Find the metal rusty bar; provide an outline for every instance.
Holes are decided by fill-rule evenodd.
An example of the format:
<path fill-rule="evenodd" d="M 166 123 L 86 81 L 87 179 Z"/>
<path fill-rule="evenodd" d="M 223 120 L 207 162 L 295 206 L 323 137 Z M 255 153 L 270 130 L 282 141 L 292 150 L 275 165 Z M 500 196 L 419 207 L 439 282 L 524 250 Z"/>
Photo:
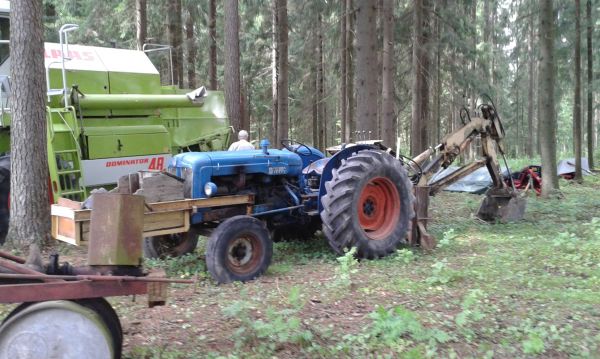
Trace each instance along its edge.
<path fill-rule="evenodd" d="M 26 260 L 26 259 L 16 256 L 13 255 L 7 252 L 1 251 L 0 252 L 0 257 L 3 258 L 16 262 L 20 264 L 25 264 Z"/>
<path fill-rule="evenodd" d="M 79 280 L 100 281 L 125 282 L 156 282 L 179 283 L 192 284 L 195 280 L 173 279 L 149 276 L 145 277 L 125 276 L 82 275 L 55 275 L 33 274 L 8 274 L 0 273 L 0 279 L 44 280 L 51 279 L 66 280 L 75 281 Z M 5 288 L 4 285 L 0 285 L 0 288 Z"/>
<path fill-rule="evenodd" d="M 43 277 L 42 280 L 46 280 L 50 279 L 44 274 L 28 267 L 22 264 L 16 263 L 12 261 L 0 258 L 0 267 L 3 267 L 8 270 L 19 274 L 23 274 L 38 275 Z"/>
<path fill-rule="evenodd" d="M 0 303 L 13 303 L 56 300 L 63 300 L 117 296 L 121 296 L 143 294 L 147 294 L 147 283 L 139 281 L 92 281 L 87 280 L 83 281 L 21 284 L 7 285 L 0 285 Z"/>

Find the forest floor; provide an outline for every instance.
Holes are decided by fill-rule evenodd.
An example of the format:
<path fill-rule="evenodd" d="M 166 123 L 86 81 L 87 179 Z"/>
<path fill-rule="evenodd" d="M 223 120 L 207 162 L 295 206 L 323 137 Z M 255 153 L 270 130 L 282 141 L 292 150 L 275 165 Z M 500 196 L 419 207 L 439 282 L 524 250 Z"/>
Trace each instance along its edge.
<path fill-rule="evenodd" d="M 309 242 L 275 244 L 273 263 L 264 277 L 245 284 L 216 285 L 205 271 L 203 259 L 204 243 L 199 244 L 197 255 L 163 261 L 149 261 L 148 266 L 165 268 L 170 276 L 200 279 L 195 286 L 173 285 L 167 306 L 147 309 L 144 297 L 110 299 L 120 317 L 124 331 L 124 358 L 209 358 L 388 357 L 503 358 L 526 357 L 600 357 L 600 176 L 587 176 L 583 185 L 561 181 L 562 198 L 542 201 L 531 194 L 524 220 L 518 223 L 488 225 L 473 217 L 482 196 L 456 193 L 442 193 L 432 199 L 430 231 L 438 238 L 438 247 L 431 253 L 405 247 L 386 259 L 356 262 L 350 255 L 335 258 L 321 234 Z M 86 258 L 83 250 L 70 248 L 68 256 Z M 0 316 L 10 308 L 0 306 Z"/>

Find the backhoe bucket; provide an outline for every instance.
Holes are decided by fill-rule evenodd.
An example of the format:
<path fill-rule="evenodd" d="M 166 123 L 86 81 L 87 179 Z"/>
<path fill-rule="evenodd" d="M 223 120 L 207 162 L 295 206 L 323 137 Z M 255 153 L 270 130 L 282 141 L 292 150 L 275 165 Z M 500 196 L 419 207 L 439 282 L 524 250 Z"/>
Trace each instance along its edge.
<path fill-rule="evenodd" d="M 498 221 L 504 223 L 517 221 L 521 220 L 524 216 L 526 205 L 526 198 L 523 192 L 516 191 L 506 188 L 508 189 L 490 189 L 487 193 L 481 204 L 477 213 L 477 217 L 485 221 L 490 222 Z"/>

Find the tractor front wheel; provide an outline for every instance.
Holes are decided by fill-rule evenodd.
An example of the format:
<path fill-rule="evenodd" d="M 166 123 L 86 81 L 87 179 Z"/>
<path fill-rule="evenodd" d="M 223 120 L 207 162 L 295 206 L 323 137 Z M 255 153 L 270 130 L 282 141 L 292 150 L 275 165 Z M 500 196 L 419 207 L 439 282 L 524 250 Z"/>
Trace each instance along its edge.
<path fill-rule="evenodd" d="M 206 257 L 207 268 L 213 278 L 219 283 L 229 283 L 235 281 L 247 281 L 255 279 L 265 272 L 271 262 L 273 247 L 267 228 L 260 220 L 249 216 L 242 215 L 229 218 L 220 224 L 213 232 L 207 244 Z"/>
<path fill-rule="evenodd" d="M 193 227 L 190 227 L 189 232 L 150 237 L 144 239 L 144 253 L 146 258 L 156 258 L 177 257 L 192 253 L 196 248 L 198 241 L 199 234 L 198 230 Z"/>
<path fill-rule="evenodd" d="M 339 168 L 333 170 L 333 178 L 325 184 L 327 193 L 322 199 L 323 210 L 321 214 L 323 225 L 323 231 L 335 252 L 339 254 L 352 247 L 357 247 L 357 257 L 370 259 L 382 257 L 394 252 L 400 244 L 405 243 L 410 222 L 414 215 L 412 185 L 405 169 L 398 160 L 386 153 L 376 150 L 363 150 L 344 160 Z"/>

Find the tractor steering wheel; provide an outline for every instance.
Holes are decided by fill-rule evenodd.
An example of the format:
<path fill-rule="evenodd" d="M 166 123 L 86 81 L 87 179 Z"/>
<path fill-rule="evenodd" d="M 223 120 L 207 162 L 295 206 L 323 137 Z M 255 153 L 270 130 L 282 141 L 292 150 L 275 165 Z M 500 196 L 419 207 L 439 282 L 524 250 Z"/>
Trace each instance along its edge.
<path fill-rule="evenodd" d="M 303 156 L 309 156 L 313 155 L 312 150 L 306 145 L 300 142 L 290 139 L 284 139 L 280 141 L 280 142 L 283 147 L 289 151 L 297 154 Z M 309 153 L 303 152 L 299 152 L 298 150 L 302 147 L 307 148 L 308 152 Z M 297 145 L 297 147 L 292 147 L 293 145 Z"/>

